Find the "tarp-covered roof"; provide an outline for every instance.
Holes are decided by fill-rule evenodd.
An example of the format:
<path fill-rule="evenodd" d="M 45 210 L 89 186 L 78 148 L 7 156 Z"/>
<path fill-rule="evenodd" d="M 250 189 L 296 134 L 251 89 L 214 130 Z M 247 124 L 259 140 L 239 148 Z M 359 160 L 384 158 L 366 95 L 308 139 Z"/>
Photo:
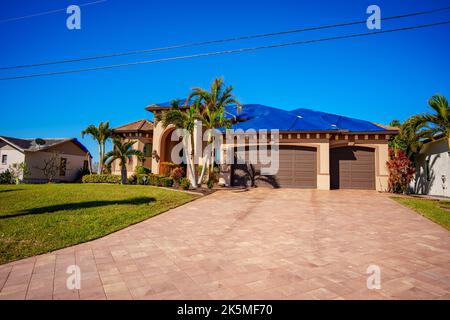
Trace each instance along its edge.
<path fill-rule="evenodd" d="M 242 130 L 253 129 L 258 130 L 263 129 L 272 130 L 277 129 L 281 131 L 329 131 L 340 130 L 352 132 L 379 132 L 388 131 L 387 128 L 368 121 L 348 117 L 304 108 L 300 108 L 292 110 L 286 110 L 258 104 L 246 104 L 242 106 L 242 110 L 238 115 L 235 107 L 231 106 L 227 108 L 227 117 L 236 119 L 237 123 L 232 126 L 233 129 L 244 129 Z M 163 107 L 170 107 L 170 101 L 165 103 L 155 104 L 154 106 Z"/>

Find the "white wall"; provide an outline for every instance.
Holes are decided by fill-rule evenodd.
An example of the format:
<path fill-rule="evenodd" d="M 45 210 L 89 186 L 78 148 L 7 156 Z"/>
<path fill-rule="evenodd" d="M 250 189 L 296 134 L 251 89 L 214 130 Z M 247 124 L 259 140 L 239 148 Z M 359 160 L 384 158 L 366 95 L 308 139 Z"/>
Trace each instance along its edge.
<path fill-rule="evenodd" d="M 25 161 L 25 157 L 23 153 L 3 142 L 0 142 L 0 172 L 2 172 L 6 171 L 11 164 L 16 163 L 20 163 Z M 2 155 L 7 155 L 7 162 L 6 164 L 2 164 L 1 159 L 2 159 Z"/>
<path fill-rule="evenodd" d="M 425 194 L 429 195 L 450 197 L 450 158 L 448 141 L 447 138 L 433 142 L 427 143 L 419 155 L 417 161 L 417 170 L 415 179 L 413 183 L 414 192 L 420 194 Z M 427 161 L 428 161 L 429 173 L 427 176 L 426 171 Z"/>

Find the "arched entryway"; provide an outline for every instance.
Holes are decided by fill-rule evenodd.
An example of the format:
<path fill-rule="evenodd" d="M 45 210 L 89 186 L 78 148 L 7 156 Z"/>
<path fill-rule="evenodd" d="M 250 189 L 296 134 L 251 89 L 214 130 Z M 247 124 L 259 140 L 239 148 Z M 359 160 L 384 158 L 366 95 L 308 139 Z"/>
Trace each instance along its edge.
<path fill-rule="evenodd" d="M 174 127 L 170 127 L 166 129 L 161 138 L 160 145 L 160 152 L 159 167 L 160 173 L 163 173 L 164 169 L 164 163 L 170 162 L 174 162 L 177 160 L 172 158 L 172 151 L 182 140 L 182 138 L 179 139 L 179 141 L 172 141 L 172 135 L 175 129 Z M 183 158 L 183 151 L 181 147 L 178 155 Z"/>

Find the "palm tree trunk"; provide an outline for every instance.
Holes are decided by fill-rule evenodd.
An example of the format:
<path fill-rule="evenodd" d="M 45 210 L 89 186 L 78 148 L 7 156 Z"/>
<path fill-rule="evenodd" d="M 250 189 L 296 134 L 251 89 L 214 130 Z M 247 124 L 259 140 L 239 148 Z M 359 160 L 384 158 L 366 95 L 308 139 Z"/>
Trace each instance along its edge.
<path fill-rule="evenodd" d="M 192 187 L 195 188 L 197 188 L 197 174 L 194 159 L 194 142 L 195 144 L 193 132 L 192 132 L 188 135 L 190 135 L 190 145 L 189 156 L 187 160 L 190 161 L 189 165 L 193 179 L 192 178 L 193 182 Z"/>
<path fill-rule="evenodd" d="M 97 171 L 98 174 L 101 174 L 102 172 L 102 148 L 100 142 L 99 144 L 99 161 Z"/>
<path fill-rule="evenodd" d="M 126 164 L 123 164 L 122 162 L 121 169 L 121 183 L 122 185 L 126 184 L 127 180 L 127 173 Z"/>

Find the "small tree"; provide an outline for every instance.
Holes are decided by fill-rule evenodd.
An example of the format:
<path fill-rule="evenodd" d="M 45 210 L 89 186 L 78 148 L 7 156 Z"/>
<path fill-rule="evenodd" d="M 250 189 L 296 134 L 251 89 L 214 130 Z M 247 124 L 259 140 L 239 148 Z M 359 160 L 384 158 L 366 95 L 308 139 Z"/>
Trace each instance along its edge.
<path fill-rule="evenodd" d="M 389 148 L 389 160 L 387 163 L 387 167 L 389 171 L 389 192 L 398 193 L 402 193 L 406 194 L 408 191 L 408 187 L 413 178 L 416 171 L 413 162 L 409 159 L 407 155 L 404 151 L 400 150 L 395 151 Z"/>
<path fill-rule="evenodd" d="M 39 167 L 40 166 L 36 166 L 35 168 L 41 171 L 48 181 L 48 182 L 52 182 L 57 175 L 58 175 L 60 170 L 61 158 L 59 153 L 57 152 L 52 152 L 50 157 L 47 158 L 43 160 L 43 166 Z M 68 162 L 66 162 L 66 167 L 68 164 Z"/>
<path fill-rule="evenodd" d="M 17 184 L 21 183 L 20 182 L 20 178 L 22 177 L 22 179 L 23 179 L 30 174 L 30 171 L 28 167 L 25 162 L 20 162 L 22 163 L 14 163 L 10 165 L 8 169 L 11 174 L 12 178 L 15 182 Z"/>
<path fill-rule="evenodd" d="M 132 148 L 136 141 L 130 141 L 122 143 L 118 137 L 113 140 L 113 150 L 105 154 L 105 166 L 110 166 L 113 161 L 118 160 L 120 164 L 121 170 L 121 183 L 126 185 L 127 179 L 127 169 L 126 165 L 130 157 L 135 156 L 141 161 L 145 160 L 144 159 L 144 154 L 140 151 Z"/>

